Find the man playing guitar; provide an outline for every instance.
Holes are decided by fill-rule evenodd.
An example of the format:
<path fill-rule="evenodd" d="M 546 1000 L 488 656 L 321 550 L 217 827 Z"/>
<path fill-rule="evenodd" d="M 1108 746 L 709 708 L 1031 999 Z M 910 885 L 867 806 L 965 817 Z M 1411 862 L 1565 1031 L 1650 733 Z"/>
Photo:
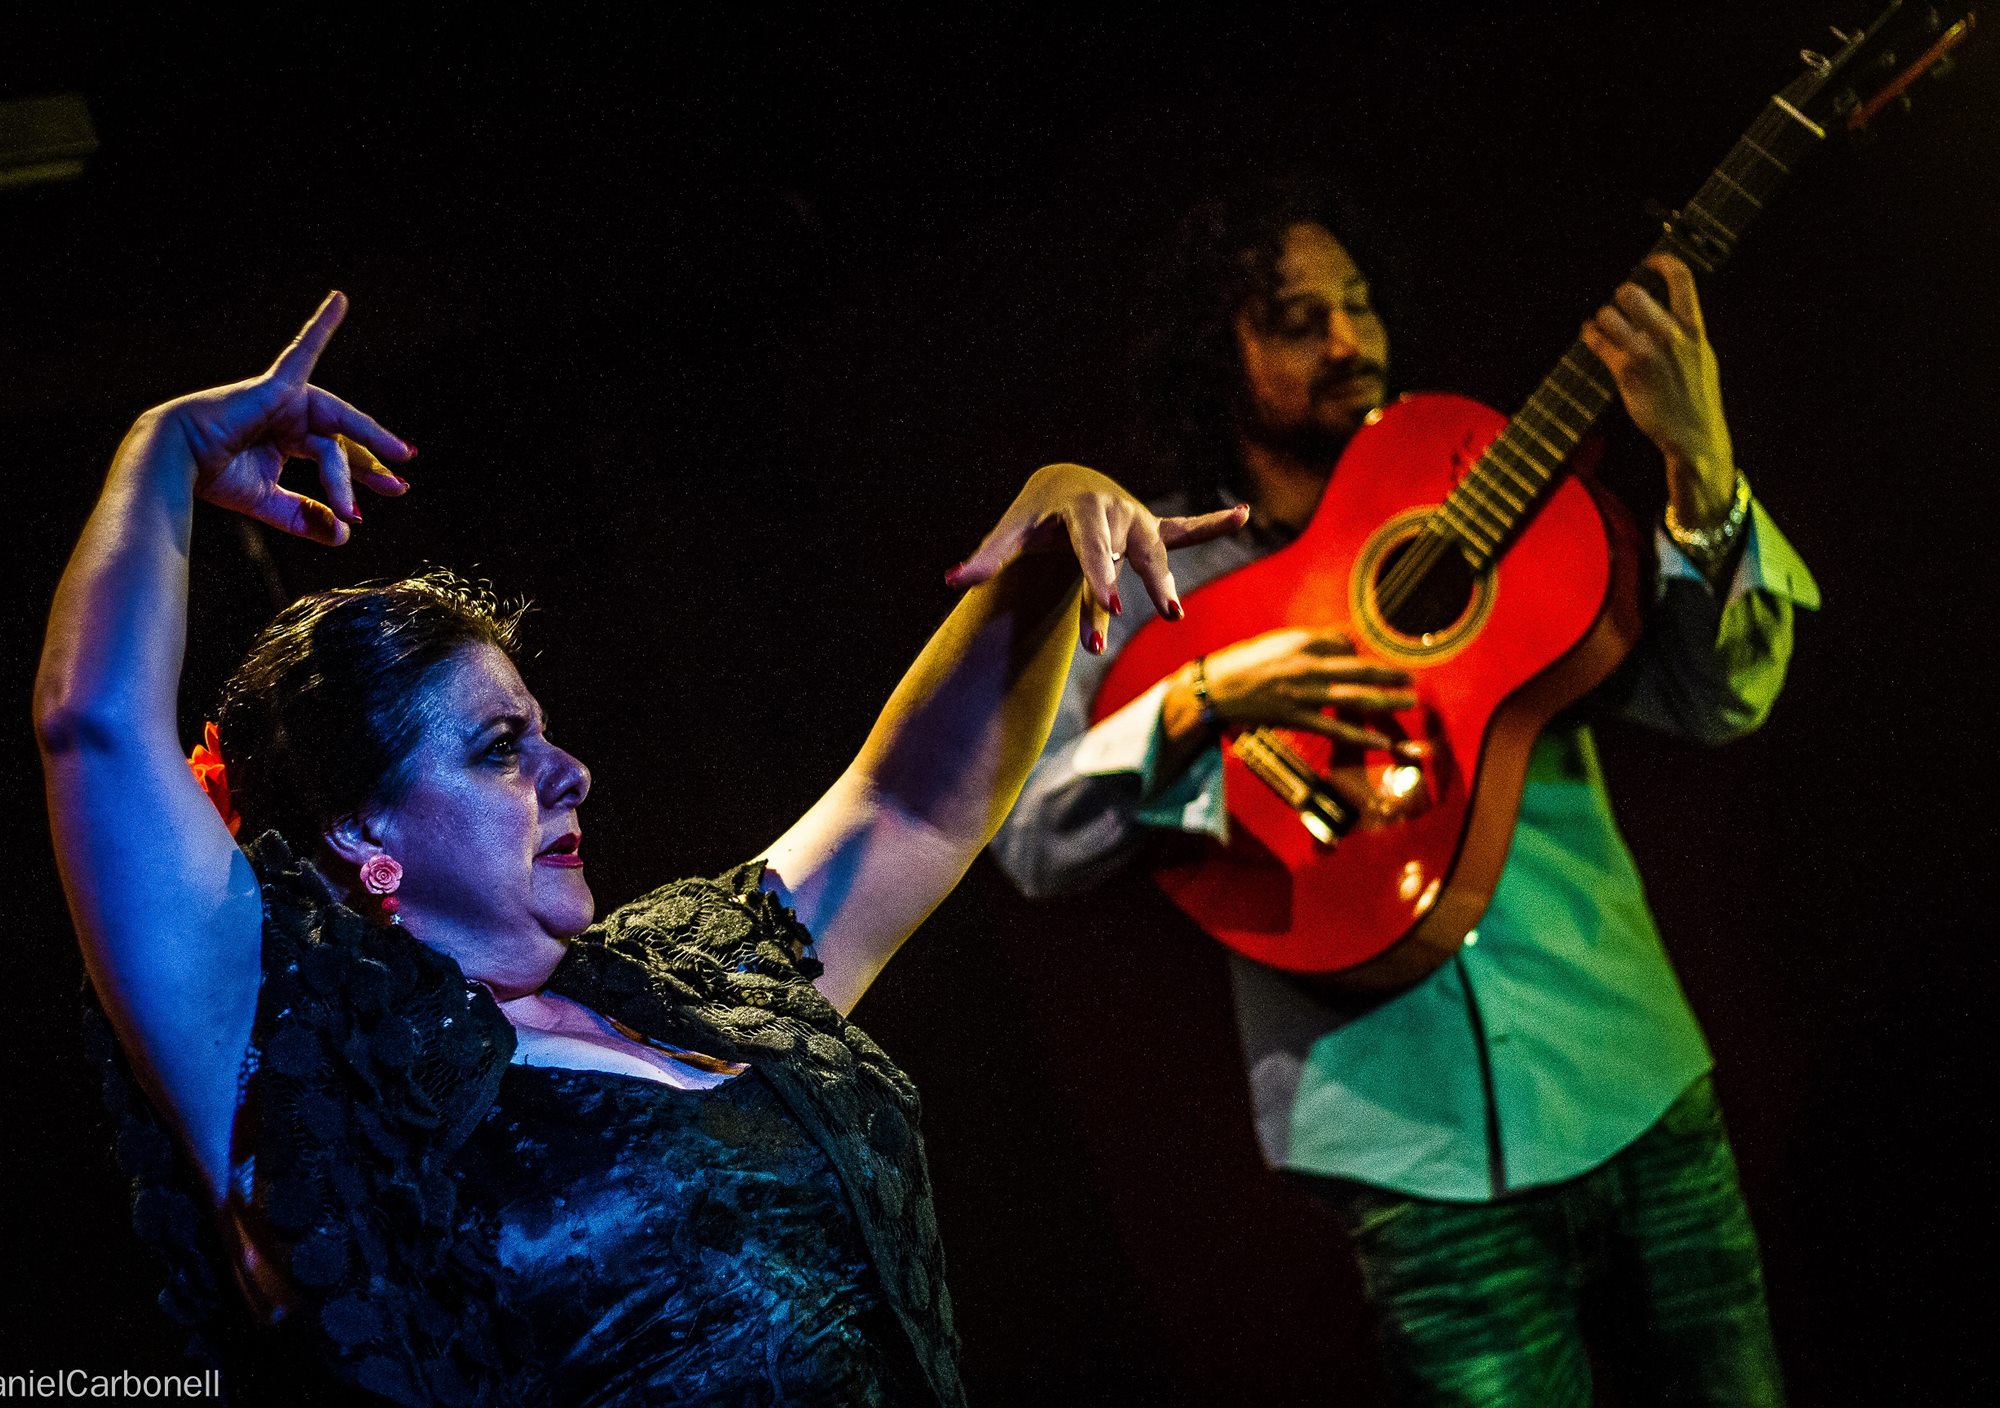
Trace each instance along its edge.
<path fill-rule="evenodd" d="M 1232 954 L 1235 993 L 1260 1141 L 1269 1164 L 1304 1176 L 1334 1206 L 1352 1238 L 1398 1394 L 1412 1401 L 1520 1405 L 1587 1404 L 1592 1370 L 1578 1325 L 1585 1306 L 1606 1309 L 1617 1333 L 1591 1351 L 1639 1402 L 1782 1402 L 1755 1241 L 1709 1079 L 1711 1057 L 1666 956 L 1611 810 L 1589 726 L 1574 709 L 1556 717 L 1534 743 L 1511 847 L 1488 908 L 1458 954 L 1404 992 L 1346 996 Z M 1190 215 L 1160 280 L 1157 330 L 1145 348 L 1148 399 L 1185 484 L 1162 514 L 1248 501 L 1250 529 L 1181 554 L 1174 569 L 1186 592 L 1292 543 L 1317 508 L 1345 446 L 1387 399 L 1388 336 L 1349 244 L 1358 225 L 1324 185 L 1296 177 L 1251 188 Z M 1692 276 L 1679 260 L 1655 255 L 1665 301 L 1628 282 L 1587 323 L 1582 339 L 1611 375 L 1629 416 L 1664 455 L 1668 493 L 1645 633 L 1628 661 L 1590 704 L 1676 736 L 1720 744 L 1757 728 L 1779 693 L 1791 648 L 1793 608 L 1818 605 L 1813 580 L 1738 473 Z M 1111 620 L 1104 655 L 1079 660 L 1048 748 L 993 848 L 1001 865 L 1028 895 L 1055 895 L 1093 885 L 1169 833 L 1224 837 L 1222 731 L 1270 726 L 1326 734 L 1345 746 L 1394 750 L 1385 716 L 1416 704 L 1411 674 L 1363 659 L 1340 632 L 1295 627 L 1257 633 L 1184 666 L 1093 727 L 1091 706 L 1110 660 L 1150 616 L 1140 600 Z"/>

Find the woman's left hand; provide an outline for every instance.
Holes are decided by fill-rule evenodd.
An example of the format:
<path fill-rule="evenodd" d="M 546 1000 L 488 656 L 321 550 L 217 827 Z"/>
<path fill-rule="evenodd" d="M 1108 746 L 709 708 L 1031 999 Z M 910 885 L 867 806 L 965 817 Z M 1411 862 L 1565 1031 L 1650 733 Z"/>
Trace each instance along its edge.
<path fill-rule="evenodd" d="M 1123 610 L 1116 586 L 1121 562 L 1129 561 L 1163 619 L 1178 620 L 1185 615 L 1167 558 L 1169 551 L 1239 530 L 1249 519 L 1249 506 L 1190 516 L 1159 518 L 1113 480 L 1078 464 L 1055 464 L 1038 470 L 972 555 L 946 574 L 947 584 L 958 589 L 988 581 L 1019 556 L 1042 552 L 1072 550 L 1082 571 L 1085 586 L 1080 605 L 1079 639 L 1087 651 L 1103 653 L 1109 615 Z"/>

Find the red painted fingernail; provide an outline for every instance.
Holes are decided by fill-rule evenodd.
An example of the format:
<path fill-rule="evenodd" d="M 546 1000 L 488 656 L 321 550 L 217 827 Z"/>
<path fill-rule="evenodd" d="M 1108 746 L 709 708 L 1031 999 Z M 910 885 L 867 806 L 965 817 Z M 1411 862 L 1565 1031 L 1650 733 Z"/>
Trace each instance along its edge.
<path fill-rule="evenodd" d="M 947 586 L 957 587 L 967 564 L 961 563 L 948 569 L 944 575 L 944 580 Z"/>
<path fill-rule="evenodd" d="M 363 516 L 358 506 L 351 511 L 351 522 L 358 524 L 363 522 Z"/>
<path fill-rule="evenodd" d="M 1186 613 L 1183 604 L 1178 600 L 1171 600 L 1167 608 L 1167 618 L 1171 621 L 1179 621 L 1183 619 Z"/>
<path fill-rule="evenodd" d="M 413 443 L 403 439 L 401 443 L 407 457 L 416 457 L 418 453 L 418 449 Z"/>
<path fill-rule="evenodd" d="M 1105 637 L 1102 631 L 1094 629 L 1090 632 L 1089 649 L 1093 654 L 1102 654 L 1106 647 Z"/>
<path fill-rule="evenodd" d="M 1122 615 L 1123 609 L 1121 596 L 1114 590 L 1109 597 L 1109 609 L 1115 615 Z"/>

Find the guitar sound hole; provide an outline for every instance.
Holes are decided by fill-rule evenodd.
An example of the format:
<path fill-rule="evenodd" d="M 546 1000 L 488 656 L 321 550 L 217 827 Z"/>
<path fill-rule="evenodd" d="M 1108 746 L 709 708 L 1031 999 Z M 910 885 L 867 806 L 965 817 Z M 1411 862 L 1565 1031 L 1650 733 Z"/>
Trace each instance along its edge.
<path fill-rule="evenodd" d="M 1463 618 L 1472 602 L 1476 584 L 1473 570 L 1457 549 L 1420 534 L 1386 553 L 1376 575 L 1377 601 L 1387 626 L 1401 635 L 1417 639 L 1444 631 Z M 1411 584 L 1403 585 L 1396 567 L 1413 549 L 1432 559 Z M 1385 600 L 1381 594 L 1384 583 L 1396 584 L 1402 597 L 1399 601 Z"/>

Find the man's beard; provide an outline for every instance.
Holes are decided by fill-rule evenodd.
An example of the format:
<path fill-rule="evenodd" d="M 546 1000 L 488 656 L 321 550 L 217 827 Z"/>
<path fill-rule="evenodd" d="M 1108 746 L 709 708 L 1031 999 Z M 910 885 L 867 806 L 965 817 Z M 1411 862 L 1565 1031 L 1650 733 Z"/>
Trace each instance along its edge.
<path fill-rule="evenodd" d="M 1274 424 L 1259 414 L 1254 406 L 1245 406 L 1238 419 L 1243 435 L 1254 443 L 1310 463 L 1325 463 L 1330 469 L 1376 406 L 1357 407 L 1337 422 L 1328 422 L 1314 415 L 1292 424 Z M 1372 362 L 1361 362 L 1330 369 L 1315 381 L 1311 389 L 1315 412 L 1323 396 L 1334 388 L 1369 376 L 1386 385 L 1386 369 Z"/>
<path fill-rule="evenodd" d="M 1338 427 L 1313 421 L 1302 424 L 1272 425 L 1254 416 L 1243 427 L 1244 436 L 1252 442 L 1305 462 L 1332 464 L 1343 452 L 1362 422 L 1358 414 L 1352 425 Z"/>

